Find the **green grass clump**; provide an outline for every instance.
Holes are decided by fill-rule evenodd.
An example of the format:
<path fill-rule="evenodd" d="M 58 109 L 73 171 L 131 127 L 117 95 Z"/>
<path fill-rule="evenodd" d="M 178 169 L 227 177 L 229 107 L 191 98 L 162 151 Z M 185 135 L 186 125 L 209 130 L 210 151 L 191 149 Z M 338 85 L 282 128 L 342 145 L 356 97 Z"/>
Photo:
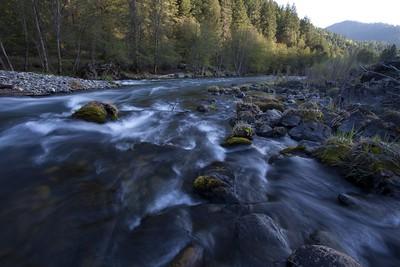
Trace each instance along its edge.
<path fill-rule="evenodd" d="M 352 148 L 352 144 L 353 144 L 351 139 L 347 139 L 335 136 L 334 136 L 327 140 L 327 141 L 324 145 L 316 150 L 314 154 L 320 161 L 330 166 L 341 166 L 346 160 L 350 153 Z"/>
<path fill-rule="evenodd" d="M 247 123 L 240 121 L 238 122 L 237 122 L 233 128 L 233 131 L 232 136 L 237 137 L 241 137 L 249 139 L 253 139 L 252 138 L 254 134 L 254 131 L 251 125 Z"/>

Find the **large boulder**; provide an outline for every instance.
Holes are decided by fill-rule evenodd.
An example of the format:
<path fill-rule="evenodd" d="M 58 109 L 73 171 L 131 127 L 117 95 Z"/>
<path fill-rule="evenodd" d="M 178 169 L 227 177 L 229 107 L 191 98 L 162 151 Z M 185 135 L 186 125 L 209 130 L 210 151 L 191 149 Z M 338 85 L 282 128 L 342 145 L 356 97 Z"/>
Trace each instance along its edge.
<path fill-rule="evenodd" d="M 114 105 L 95 101 L 93 101 L 86 104 L 80 108 L 80 109 L 73 113 L 72 117 L 78 119 L 86 121 L 91 122 L 102 124 L 107 122 L 108 121 L 113 120 L 117 120 L 118 118 L 118 110 Z"/>
<path fill-rule="evenodd" d="M 251 103 L 244 102 L 241 102 L 237 103 L 237 121 L 241 121 L 247 123 L 253 124 L 256 120 L 257 115 L 261 114 L 262 112 L 259 108 L 259 107 Z"/>
<path fill-rule="evenodd" d="M 273 110 L 269 110 L 264 113 L 260 114 L 261 115 L 256 116 L 256 123 L 259 124 L 267 124 L 271 126 L 276 126 L 280 121 L 282 117 L 282 112 L 274 109 Z"/>
<path fill-rule="evenodd" d="M 316 245 L 307 245 L 299 248 L 290 256 L 287 262 L 287 267 L 362 267 L 359 263 L 351 257 L 345 254 L 328 247 L 324 246 Z"/>
<path fill-rule="evenodd" d="M 292 109 L 285 111 L 282 116 L 280 123 L 281 124 L 286 127 L 295 127 L 299 125 L 301 123 L 302 119 L 299 113 Z"/>
<path fill-rule="evenodd" d="M 245 262 L 243 262 L 243 266 L 276 266 L 276 264 L 285 260 L 290 255 L 290 248 L 284 230 L 268 216 L 264 214 L 251 214 L 239 218 L 236 223 L 236 228 L 239 247 L 239 250 Z"/>
<path fill-rule="evenodd" d="M 289 131 L 289 135 L 294 139 L 298 141 L 305 140 L 319 142 L 321 142 L 325 140 L 329 137 L 331 136 L 332 132 L 331 128 L 326 125 L 319 122 L 305 122 L 294 128 Z"/>
<path fill-rule="evenodd" d="M 328 140 L 325 144 L 321 146 L 315 151 L 314 155 L 324 163 L 330 166 L 338 166 L 348 180 L 357 186 L 369 191 L 395 197 L 400 197 L 400 146 L 394 143 L 388 143 L 374 139 L 362 139 L 356 142 L 348 138 L 340 137 L 335 137 Z"/>
<path fill-rule="evenodd" d="M 347 118 L 343 119 L 338 129 L 341 133 L 359 132 L 368 124 L 373 120 L 375 120 L 379 118 L 372 112 L 367 109 L 367 108 L 358 107 L 348 113 Z"/>

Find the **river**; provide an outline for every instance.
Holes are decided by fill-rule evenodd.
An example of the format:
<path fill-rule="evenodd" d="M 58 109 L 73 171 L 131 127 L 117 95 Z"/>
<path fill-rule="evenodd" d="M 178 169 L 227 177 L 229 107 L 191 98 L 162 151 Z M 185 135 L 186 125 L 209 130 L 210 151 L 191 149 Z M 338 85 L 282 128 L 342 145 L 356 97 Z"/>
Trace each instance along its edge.
<path fill-rule="evenodd" d="M 274 255 L 274 262 L 264 262 L 262 251 L 268 251 L 269 243 L 237 234 L 237 220 L 248 214 L 267 214 L 279 226 L 291 251 L 304 244 L 323 243 L 348 254 L 365 266 L 400 266 L 400 203 L 392 199 L 363 193 L 346 181 L 333 169 L 325 167 L 312 159 L 298 156 L 284 159 L 269 164 L 269 159 L 282 149 L 295 144 L 290 138 L 270 139 L 256 137 L 252 146 L 227 149 L 219 145 L 230 132 L 229 119 L 234 116 L 234 102 L 231 96 L 209 96 L 205 87 L 216 84 L 227 85 L 268 80 L 268 77 L 222 79 L 141 81 L 126 83 L 124 87 L 112 90 L 85 92 L 59 96 L 35 98 L 0 98 L 0 266 L 167 266 L 176 255 L 189 244 L 195 243 L 204 249 L 204 266 L 285 266 L 286 256 Z M 243 203 L 234 205 L 212 204 L 193 193 L 192 183 L 204 167 L 216 161 L 223 162 L 231 167 L 237 181 L 235 189 Z M 115 103 L 121 113 L 121 120 L 100 125 L 70 119 L 72 112 L 87 102 L 93 100 Z M 348 192 L 358 194 L 356 207 L 345 207 L 338 204 L 338 194 Z M 207 113 L 195 112 L 198 104 L 212 97 L 218 110 Z"/>

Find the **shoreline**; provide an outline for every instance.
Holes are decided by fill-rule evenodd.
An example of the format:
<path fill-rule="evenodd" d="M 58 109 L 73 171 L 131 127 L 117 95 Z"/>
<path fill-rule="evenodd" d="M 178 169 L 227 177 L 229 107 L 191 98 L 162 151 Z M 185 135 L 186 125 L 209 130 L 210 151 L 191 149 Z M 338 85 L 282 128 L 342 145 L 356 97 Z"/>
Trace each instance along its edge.
<path fill-rule="evenodd" d="M 64 76 L 59 76 L 47 74 L 40 74 L 29 72 L 6 71 L 0 70 L 0 97 L 28 97 L 47 96 L 65 94 L 82 91 L 92 90 L 111 89 L 119 86 L 115 83 L 102 80 L 88 80 Z"/>
<path fill-rule="evenodd" d="M 241 78 L 252 77 L 256 77 L 261 75 L 225 76 L 209 77 L 180 76 L 176 73 L 165 75 L 153 75 L 146 78 L 137 77 L 135 78 L 110 81 L 104 80 L 93 80 L 78 78 L 67 76 L 61 76 L 50 74 L 42 74 L 31 72 L 8 71 L 0 70 L 0 97 L 43 97 L 57 95 L 65 95 L 77 92 L 99 90 L 106 90 L 130 86 L 122 81 L 145 81 L 160 80 L 195 79 Z M 270 75 L 262 75 L 264 76 L 272 76 Z M 274 76 L 278 78 L 279 76 Z"/>

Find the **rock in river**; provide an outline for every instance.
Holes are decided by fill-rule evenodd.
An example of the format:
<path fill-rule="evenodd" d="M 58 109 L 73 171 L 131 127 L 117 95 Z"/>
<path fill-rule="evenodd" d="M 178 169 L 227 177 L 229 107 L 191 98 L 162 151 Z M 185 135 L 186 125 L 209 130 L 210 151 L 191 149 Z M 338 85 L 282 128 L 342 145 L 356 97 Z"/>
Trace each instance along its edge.
<path fill-rule="evenodd" d="M 277 262 L 282 262 L 289 256 L 290 250 L 286 235 L 282 229 L 268 216 L 264 214 L 251 214 L 239 218 L 236 225 L 240 253 L 242 253 L 246 260 L 243 264 L 243 266 L 276 266 Z"/>
<path fill-rule="evenodd" d="M 93 101 L 86 104 L 73 114 L 72 117 L 78 119 L 86 121 L 91 122 L 102 124 L 105 123 L 110 120 L 117 120 L 118 118 L 118 110 L 114 105 L 110 104 L 103 103 L 95 101 Z"/>

